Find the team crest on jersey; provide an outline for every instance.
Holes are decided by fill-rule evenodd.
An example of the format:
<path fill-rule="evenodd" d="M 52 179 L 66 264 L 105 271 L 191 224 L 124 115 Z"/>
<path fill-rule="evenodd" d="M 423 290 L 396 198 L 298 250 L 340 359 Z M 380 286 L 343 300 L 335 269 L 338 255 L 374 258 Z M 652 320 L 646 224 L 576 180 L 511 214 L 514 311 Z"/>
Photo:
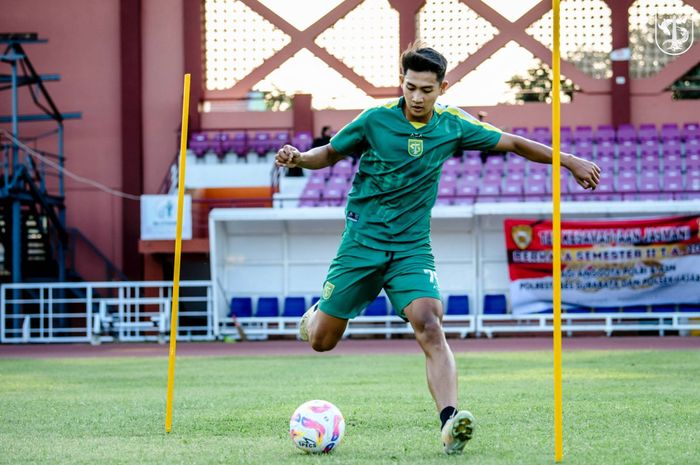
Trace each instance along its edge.
<path fill-rule="evenodd" d="M 522 250 L 526 249 L 530 244 L 532 240 L 532 236 L 533 232 L 531 227 L 528 225 L 519 225 L 513 227 L 511 231 L 512 237 L 517 247 Z"/>
<path fill-rule="evenodd" d="M 335 287 L 331 282 L 327 281 L 324 286 L 323 290 L 323 294 L 322 296 L 324 300 L 328 300 L 331 296 Z"/>
<path fill-rule="evenodd" d="M 414 157 L 418 157 L 422 155 L 423 151 L 423 140 L 419 139 L 408 139 L 408 154 Z"/>

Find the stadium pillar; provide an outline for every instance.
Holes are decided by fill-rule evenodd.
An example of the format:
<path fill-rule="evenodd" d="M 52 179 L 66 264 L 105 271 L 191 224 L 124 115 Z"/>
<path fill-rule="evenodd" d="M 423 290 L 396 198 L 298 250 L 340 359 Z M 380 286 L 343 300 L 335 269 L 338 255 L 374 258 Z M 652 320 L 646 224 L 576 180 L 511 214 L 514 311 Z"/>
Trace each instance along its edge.
<path fill-rule="evenodd" d="M 202 65 L 203 61 L 202 44 L 202 33 L 203 15 L 202 8 L 203 2 L 199 1 L 184 0 L 183 5 L 184 51 L 184 62 L 185 68 L 184 72 L 191 74 L 191 84 L 189 114 L 189 119 L 188 124 L 190 133 L 201 130 L 200 107 L 202 100 L 203 89 L 202 78 L 203 74 Z"/>
<path fill-rule="evenodd" d="M 305 131 L 314 134 L 314 117 L 311 105 L 312 97 L 310 94 L 295 94 L 293 98 L 293 103 L 292 107 L 293 113 L 293 130 L 295 134 L 301 131 Z"/>
<path fill-rule="evenodd" d="M 405 49 L 409 43 L 413 42 L 416 38 L 416 15 L 426 2 L 426 0 L 389 0 L 391 7 L 399 12 L 399 32 L 400 50 Z"/>
<path fill-rule="evenodd" d="M 121 167 L 121 190 L 131 195 L 142 195 L 143 189 L 142 93 L 141 38 L 141 0 L 120 0 L 120 27 L 121 137 L 122 148 Z M 138 251 L 138 243 L 140 236 L 140 202 L 128 199 L 122 199 L 122 270 L 131 279 L 140 279 L 143 271 L 142 258 Z"/>
<path fill-rule="evenodd" d="M 615 127 L 631 122 L 631 109 L 629 63 L 629 38 L 628 11 L 634 0 L 625 0 L 623 1 L 607 1 L 611 11 L 612 35 L 612 47 L 614 54 L 620 57 L 612 60 L 611 107 L 612 123 Z"/>

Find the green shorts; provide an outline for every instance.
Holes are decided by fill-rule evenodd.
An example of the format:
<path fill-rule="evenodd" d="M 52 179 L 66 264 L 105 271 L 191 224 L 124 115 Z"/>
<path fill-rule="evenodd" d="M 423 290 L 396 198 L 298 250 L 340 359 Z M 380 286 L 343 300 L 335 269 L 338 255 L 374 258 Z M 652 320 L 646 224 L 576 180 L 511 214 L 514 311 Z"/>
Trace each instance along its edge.
<path fill-rule="evenodd" d="M 330 266 L 318 307 L 325 313 L 341 319 L 350 319 L 359 315 L 378 295 L 383 287 L 397 313 L 402 318 L 406 320 L 404 309 L 415 299 L 425 297 L 441 299 L 432 250 L 429 243 L 407 251 L 396 252 L 379 250 L 362 245 L 344 234 L 336 256 Z"/>

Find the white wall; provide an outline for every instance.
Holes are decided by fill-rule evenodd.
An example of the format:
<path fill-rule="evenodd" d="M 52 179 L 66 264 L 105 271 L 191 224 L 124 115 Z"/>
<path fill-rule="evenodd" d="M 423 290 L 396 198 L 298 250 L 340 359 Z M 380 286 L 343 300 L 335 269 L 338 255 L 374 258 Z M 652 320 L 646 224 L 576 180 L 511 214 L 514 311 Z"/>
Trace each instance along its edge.
<path fill-rule="evenodd" d="M 228 302 L 232 296 L 319 296 L 328 267 L 336 252 L 344 225 L 343 208 L 327 208 L 239 209 L 215 209 L 209 214 L 212 279 L 221 283 L 214 303 L 222 316 L 228 311 Z M 499 203 L 470 206 L 434 208 L 432 218 L 432 242 L 443 299 L 452 294 L 468 294 L 470 301 L 470 313 L 480 313 L 484 294 L 508 294 L 509 279 L 503 222 L 507 218 L 551 219 L 551 203 Z M 695 213 L 700 213 L 700 205 L 693 201 L 655 202 L 627 202 L 580 202 L 562 203 L 562 219 L 643 217 Z"/>

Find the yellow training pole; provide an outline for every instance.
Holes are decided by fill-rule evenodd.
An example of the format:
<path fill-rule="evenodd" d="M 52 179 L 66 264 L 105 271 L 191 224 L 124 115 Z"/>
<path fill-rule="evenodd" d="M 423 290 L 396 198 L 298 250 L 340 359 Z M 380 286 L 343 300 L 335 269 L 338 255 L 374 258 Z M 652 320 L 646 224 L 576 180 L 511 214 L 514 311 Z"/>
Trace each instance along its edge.
<path fill-rule="evenodd" d="M 554 427 L 555 461 L 560 462 L 563 457 L 563 419 L 562 396 L 562 347 L 561 324 L 561 229 L 560 206 L 560 168 L 561 164 L 560 143 L 560 12 L 559 0 L 552 0 L 553 16 L 553 49 L 552 64 L 553 74 L 552 97 L 552 128 L 553 144 L 552 177 L 553 220 L 552 224 L 553 232 L 553 312 L 554 318 L 553 341 L 554 363 Z"/>
<path fill-rule="evenodd" d="M 178 201 L 176 231 L 173 284 L 173 292 L 170 324 L 170 342 L 167 391 L 165 429 L 168 434 L 172 427 L 172 411 L 176 349 L 176 342 L 178 322 L 179 290 L 182 232 L 185 177 L 186 157 L 187 128 L 189 109 L 190 83 L 190 74 L 184 74 L 184 85 L 182 115 L 179 166 L 178 193 Z"/>

